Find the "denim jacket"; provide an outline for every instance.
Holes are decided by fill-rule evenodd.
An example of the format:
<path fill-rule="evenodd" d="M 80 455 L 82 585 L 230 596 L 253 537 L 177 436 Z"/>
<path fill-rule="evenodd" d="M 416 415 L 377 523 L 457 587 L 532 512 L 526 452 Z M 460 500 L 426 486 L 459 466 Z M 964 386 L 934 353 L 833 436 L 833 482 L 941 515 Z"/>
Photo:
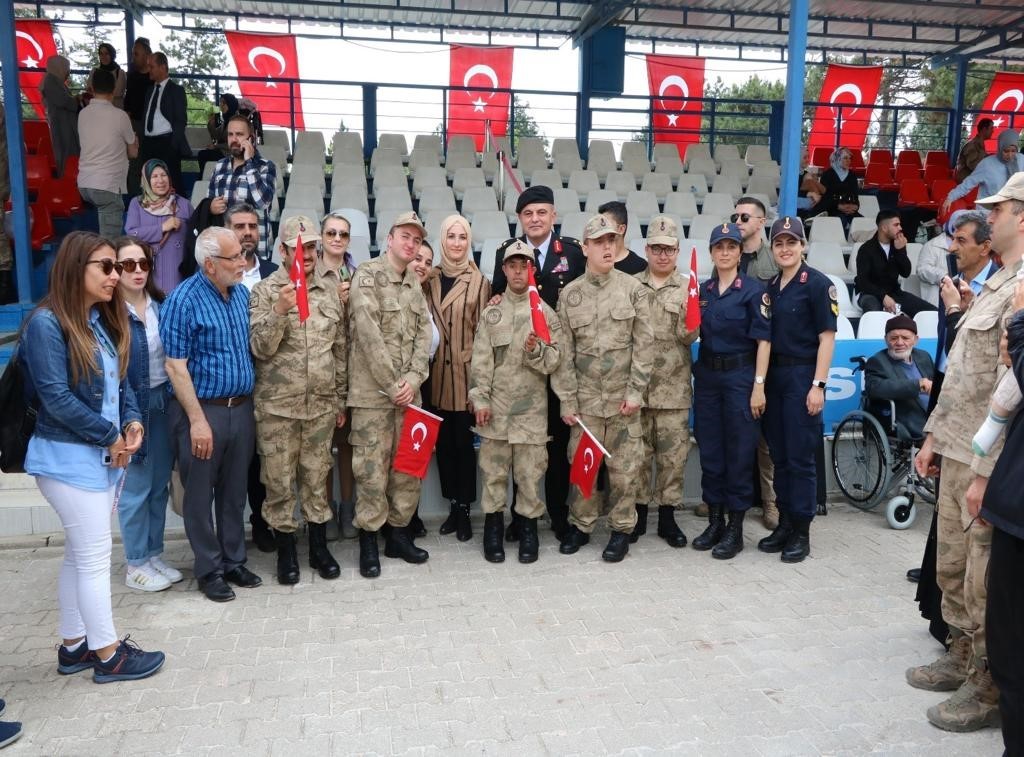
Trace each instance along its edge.
<path fill-rule="evenodd" d="M 150 425 L 149 420 L 150 398 L 150 385 L 148 343 L 145 324 L 129 309 L 128 314 L 131 331 L 131 347 L 127 378 L 137 402 L 145 431 L 142 444 L 139 449 L 132 457 L 132 462 L 144 462 L 147 453 Z M 160 303 L 153 299 L 154 308 L 159 312 Z M 160 391 L 161 387 L 154 387 L 155 391 Z"/>
<path fill-rule="evenodd" d="M 90 374 L 72 386 L 70 358 L 65 337 L 55 315 L 48 308 L 38 308 L 32 315 L 26 327 L 19 347 L 20 357 L 28 375 L 28 389 L 40 403 L 34 435 L 47 439 L 106 447 L 117 440 L 122 430 L 101 416 L 104 382 L 102 374 Z M 142 421 L 135 395 L 127 379 L 122 379 L 119 388 L 119 412 L 122 427 L 134 421 Z M 95 360 L 98 365 L 103 365 L 97 345 Z"/>

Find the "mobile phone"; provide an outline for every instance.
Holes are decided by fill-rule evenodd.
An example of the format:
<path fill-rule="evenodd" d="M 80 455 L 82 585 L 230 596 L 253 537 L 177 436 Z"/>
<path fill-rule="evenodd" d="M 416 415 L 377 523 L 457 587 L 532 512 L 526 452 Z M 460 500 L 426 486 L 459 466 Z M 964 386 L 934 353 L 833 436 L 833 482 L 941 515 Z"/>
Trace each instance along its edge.
<path fill-rule="evenodd" d="M 112 459 L 108 451 L 104 451 L 102 458 L 102 464 L 105 466 L 110 466 L 112 462 Z"/>

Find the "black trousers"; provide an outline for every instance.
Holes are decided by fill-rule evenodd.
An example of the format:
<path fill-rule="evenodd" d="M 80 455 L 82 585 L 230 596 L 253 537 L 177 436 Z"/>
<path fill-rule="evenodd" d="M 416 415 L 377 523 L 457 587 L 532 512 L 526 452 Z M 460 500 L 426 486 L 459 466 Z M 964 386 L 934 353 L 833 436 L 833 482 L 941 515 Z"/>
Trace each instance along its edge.
<path fill-rule="evenodd" d="M 436 413 L 444 419 L 439 431 L 436 447 L 436 456 L 441 490 L 443 498 L 461 503 L 472 503 L 476 498 L 477 487 L 476 483 L 477 463 L 473 442 L 474 415 L 467 411 L 447 411 L 437 409 Z"/>
<path fill-rule="evenodd" d="M 1020 653 L 1024 646 L 1024 583 L 1019 579 L 1024 573 L 1024 541 L 994 527 L 988 574 L 988 595 L 986 613 L 986 639 L 990 666 L 994 681 L 1000 692 L 999 699 L 1005 754 L 1009 757 L 1024 755 L 1024 656 Z"/>
<path fill-rule="evenodd" d="M 900 306 L 903 312 L 912 317 L 921 311 L 937 311 L 936 306 L 904 290 L 892 297 Z M 882 300 L 874 295 L 860 294 L 857 301 L 863 312 L 883 310 Z"/>
<path fill-rule="evenodd" d="M 185 193 L 181 170 L 181 157 L 174 145 L 171 134 L 157 137 L 141 136 L 139 152 L 140 168 L 150 159 L 159 159 L 167 163 L 169 178 L 176 193 L 181 195 Z"/>
<path fill-rule="evenodd" d="M 254 530 L 268 530 L 269 526 L 262 515 L 262 507 L 266 497 L 266 488 L 261 479 L 261 468 L 260 457 L 258 453 L 254 453 L 248 469 L 247 492 L 249 505 L 251 512 L 249 520 Z"/>
<path fill-rule="evenodd" d="M 548 466 L 545 476 L 545 494 L 546 508 L 554 530 L 560 533 L 568 527 L 568 499 L 570 487 L 569 480 L 570 467 L 568 457 L 570 429 L 561 419 L 560 410 L 560 403 L 557 396 L 548 386 L 548 428 L 549 440 L 547 444 L 548 458 Z"/>

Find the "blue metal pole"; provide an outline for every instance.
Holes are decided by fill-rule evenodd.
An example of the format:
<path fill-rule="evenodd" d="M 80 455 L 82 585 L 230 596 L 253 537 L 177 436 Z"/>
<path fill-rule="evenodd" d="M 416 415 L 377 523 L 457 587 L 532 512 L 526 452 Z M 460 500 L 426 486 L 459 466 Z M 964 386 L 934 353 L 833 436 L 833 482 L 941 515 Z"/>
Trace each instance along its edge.
<path fill-rule="evenodd" d="M 797 186 L 802 138 L 803 103 L 806 45 L 808 26 L 809 0 L 791 0 L 790 6 L 787 60 L 787 81 L 782 136 L 782 179 L 780 188 L 779 215 L 793 215 L 796 211 Z"/>
<path fill-rule="evenodd" d="M 25 172 L 25 154 L 21 111 L 13 0 L 0 0 L 0 30 L 7 30 L 0 33 L 0 63 L 5 74 L 3 84 L 3 96 L 6 117 L 5 124 L 9 157 L 9 167 L 13 220 L 13 237 L 19 299 L 22 304 L 32 303 L 30 277 L 32 265 L 29 222 L 29 202 Z M 2 208 L 0 208 L 0 220 L 2 220 Z"/>
<path fill-rule="evenodd" d="M 946 148 L 950 158 L 950 164 L 954 165 L 960 151 L 962 135 L 962 127 L 964 120 L 964 99 L 966 87 L 967 70 L 968 64 L 965 56 L 958 56 L 957 62 L 955 86 L 953 98 L 953 109 L 947 131 Z"/>

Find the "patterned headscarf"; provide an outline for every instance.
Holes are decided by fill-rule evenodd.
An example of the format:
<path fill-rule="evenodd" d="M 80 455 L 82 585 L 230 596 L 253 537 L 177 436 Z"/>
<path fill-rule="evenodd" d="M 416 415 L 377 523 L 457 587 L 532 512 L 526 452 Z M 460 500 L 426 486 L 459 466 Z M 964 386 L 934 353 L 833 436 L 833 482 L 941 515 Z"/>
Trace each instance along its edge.
<path fill-rule="evenodd" d="M 848 148 L 840 147 L 834 151 L 830 157 L 831 166 L 836 173 L 840 181 L 845 181 L 850 169 L 843 167 L 842 162 L 843 155 L 848 152 Z"/>
<path fill-rule="evenodd" d="M 174 187 L 169 183 L 169 189 L 166 195 L 159 195 L 154 192 L 150 182 L 153 171 L 159 167 L 169 174 L 168 167 L 164 161 L 157 159 L 151 159 L 145 163 L 142 170 L 140 203 L 144 209 L 152 215 L 163 216 L 170 216 L 176 213 L 176 198 Z"/>

